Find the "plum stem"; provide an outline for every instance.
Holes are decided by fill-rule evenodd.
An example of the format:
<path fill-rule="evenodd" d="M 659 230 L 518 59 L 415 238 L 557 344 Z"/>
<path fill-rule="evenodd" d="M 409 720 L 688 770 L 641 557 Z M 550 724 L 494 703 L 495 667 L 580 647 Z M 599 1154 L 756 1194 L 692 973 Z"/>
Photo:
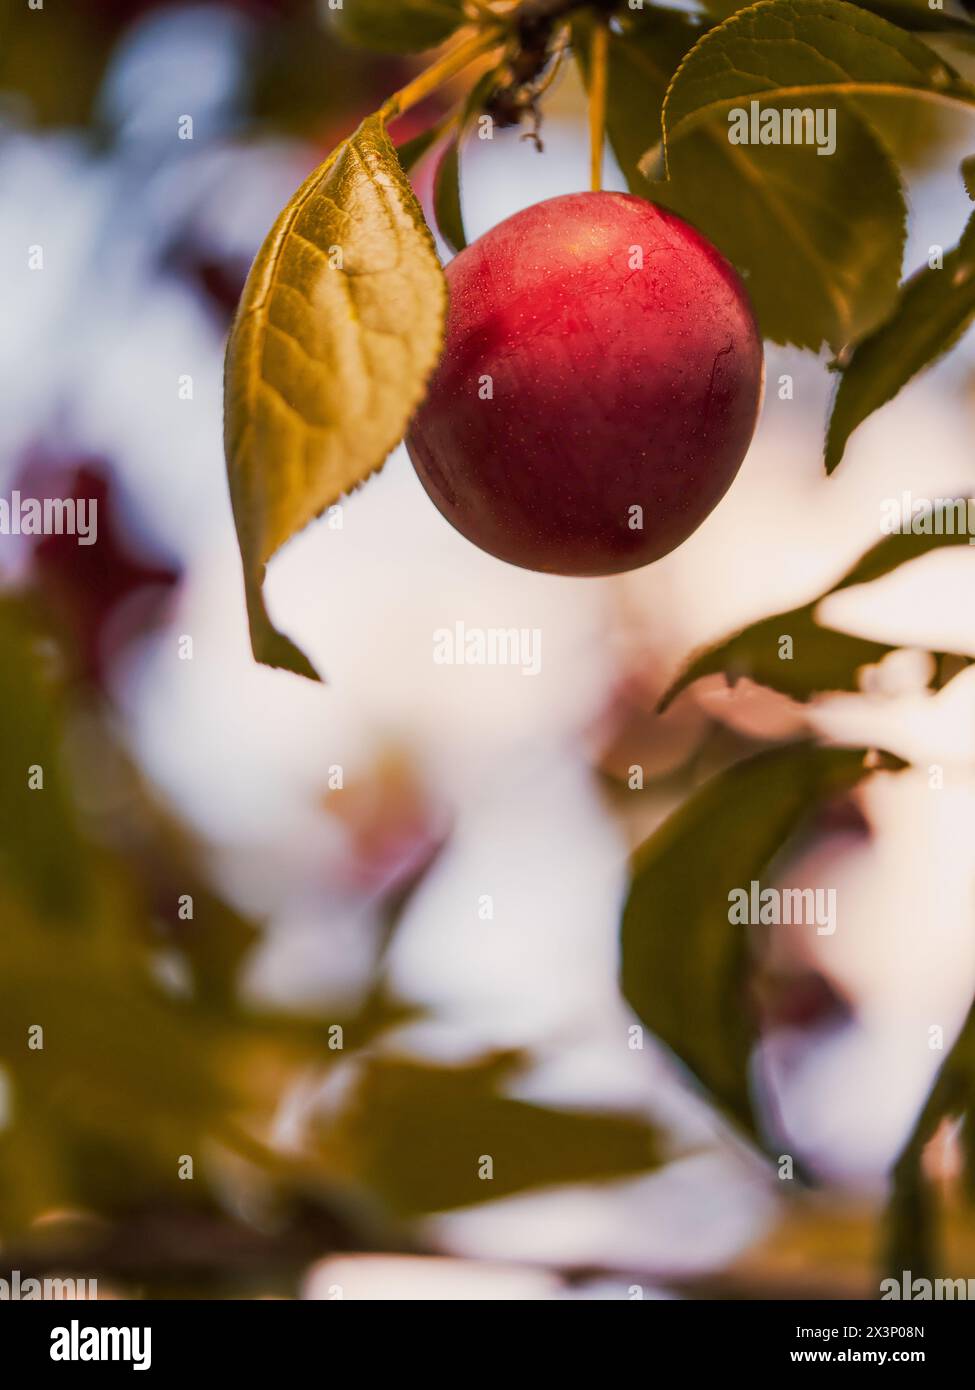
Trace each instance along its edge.
<path fill-rule="evenodd" d="M 380 112 L 385 121 L 393 120 L 424 100 L 478 58 L 496 48 L 504 41 L 503 30 L 495 29 L 488 32 L 477 32 L 446 51 L 440 58 L 403 88 L 391 96 L 383 105 Z"/>
<path fill-rule="evenodd" d="M 591 161 L 591 189 L 595 192 L 601 192 L 606 121 L 609 30 L 607 25 L 597 20 L 592 31 L 590 66 L 591 72 L 589 110 Z"/>

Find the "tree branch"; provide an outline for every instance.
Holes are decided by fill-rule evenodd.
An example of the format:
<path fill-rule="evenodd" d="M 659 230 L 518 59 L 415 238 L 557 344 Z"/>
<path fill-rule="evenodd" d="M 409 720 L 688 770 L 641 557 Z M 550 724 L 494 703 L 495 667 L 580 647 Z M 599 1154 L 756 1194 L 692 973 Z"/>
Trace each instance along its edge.
<path fill-rule="evenodd" d="M 577 12 L 588 9 L 605 18 L 621 7 L 623 0 L 523 0 L 504 17 L 514 37 L 514 51 L 508 59 L 509 77 L 495 92 L 485 108 L 500 127 L 518 125 L 526 114 L 534 115 L 537 128 L 538 118 L 536 103 L 539 80 L 554 57 L 556 36 L 564 21 Z"/>
<path fill-rule="evenodd" d="M 536 43 L 543 34 L 548 37 L 558 22 L 579 10 L 588 8 L 606 15 L 621 7 L 623 0 L 523 0 L 509 16 L 524 47 Z"/>

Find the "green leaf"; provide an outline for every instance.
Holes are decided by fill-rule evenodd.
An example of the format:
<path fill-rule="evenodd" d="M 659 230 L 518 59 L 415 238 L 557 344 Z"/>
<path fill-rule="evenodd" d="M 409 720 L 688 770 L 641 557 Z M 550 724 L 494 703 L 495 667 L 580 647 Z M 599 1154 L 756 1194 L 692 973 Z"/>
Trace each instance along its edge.
<path fill-rule="evenodd" d="M 891 1193 L 886 1215 L 887 1232 L 886 1273 L 900 1280 L 902 1270 L 909 1268 L 914 1276 L 932 1278 L 945 1268 L 938 1238 L 936 1203 L 922 1166 L 923 1151 L 944 1120 L 964 1120 L 959 1133 L 963 1158 L 962 1185 L 967 1202 L 975 1202 L 975 1006 L 973 1006 L 931 1087 L 920 1114 L 894 1166 Z"/>
<path fill-rule="evenodd" d="M 919 529 L 904 533 L 889 534 L 872 546 L 828 593 L 835 592 L 879 579 L 900 566 L 942 547 L 968 544 L 968 535 L 963 529 L 947 533 L 948 527 L 954 525 L 950 507 L 945 503 L 935 507 L 931 515 L 930 530 Z"/>
<path fill-rule="evenodd" d="M 412 138 L 397 147 L 397 155 L 400 165 L 404 172 L 409 173 L 424 157 L 443 135 L 451 118 L 449 117 Z"/>
<path fill-rule="evenodd" d="M 460 191 L 459 133 L 448 142 L 438 163 L 434 183 L 434 210 L 438 229 L 452 251 L 458 252 L 466 248 L 467 242 L 463 219 Z"/>
<path fill-rule="evenodd" d="M 0 647 L 4 655 L 0 667 L 0 869 L 3 883 L 21 892 L 41 915 L 70 920 L 87 898 L 85 850 L 77 830 L 74 806 L 62 746 L 58 693 L 44 677 L 42 655 L 33 636 L 30 612 L 18 599 L 6 594 L 0 604 Z M 30 785 L 31 768 L 35 783 Z"/>
<path fill-rule="evenodd" d="M 62 1239 L 94 1275 L 104 1267 L 88 1240 L 114 1247 L 113 1217 L 129 1230 L 133 1213 L 187 1203 L 174 1185 L 180 1154 L 195 1156 L 199 1205 L 220 1211 L 215 1192 L 227 1196 L 225 1149 L 274 1178 L 276 1199 L 306 1198 L 306 1206 L 332 1210 L 318 1171 L 255 1143 L 249 1130 L 269 1123 L 290 1080 L 310 1064 L 325 1067 L 417 1014 L 388 995 L 378 975 L 362 1005 L 329 1014 L 278 1012 L 239 999 L 240 967 L 259 937 L 256 929 L 209 887 L 191 841 L 158 801 L 90 702 L 82 701 L 84 727 L 79 728 L 70 694 L 56 678 L 57 664 L 36 639 L 45 617 L 27 595 L 7 593 L 0 600 L 0 769 L 0 1089 L 0 1242 L 23 1232 L 24 1268 Z M 172 1252 L 171 1224 L 160 1215 L 155 1229 L 171 1233 L 152 1253 L 136 1246 L 126 1287 L 181 1269 Z M 84 1213 L 81 1231 L 66 1234 L 64 1221 L 40 1230 L 36 1218 L 67 1207 Z M 91 784 L 92 757 L 107 762 L 111 798 Z M 44 784 L 30 791 L 26 772 L 35 763 Z M 179 912 L 184 893 L 193 899 L 192 919 Z M 334 1028 L 341 1027 L 343 1052 L 335 1050 Z M 246 1239 L 247 1220 L 238 1212 L 240 1235 Z M 95 839 L 84 834 L 92 814 Z M 86 760 L 77 762 L 82 737 Z"/>
<path fill-rule="evenodd" d="M 606 130 L 613 152 L 632 193 L 646 197 L 649 185 L 637 166 L 647 150 L 662 139 L 661 112 L 666 91 L 679 64 L 701 33 L 700 26 L 687 16 L 674 11 L 647 9 L 642 12 L 622 13 L 609 38 Z M 573 23 L 573 49 L 584 79 L 588 85 L 591 21 L 584 16 Z"/>
<path fill-rule="evenodd" d="M 962 161 L 961 170 L 964 185 L 969 198 L 975 202 L 975 156 L 970 156 Z"/>
<path fill-rule="evenodd" d="M 102 912 L 99 922 L 52 925 L 33 920 L 19 903 L 3 899 L 4 930 L 0 935 L 0 1059 L 11 1077 L 12 1120 L 0 1134 L 0 1220 L 5 1235 L 39 1216 L 38 1201 L 103 1210 L 143 1198 L 174 1178 L 179 1154 L 200 1152 L 204 1134 L 217 1128 L 238 1097 L 219 1074 L 216 1032 L 199 1016 L 162 997 L 150 984 L 138 941 L 126 938 Z M 46 1171 L 43 1190 L 14 1186 L 25 1134 Z M 43 1049 L 28 1049 L 28 1029 L 38 1024 L 44 1029 Z"/>
<path fill-rule="evenodd" d="M 896 294 L 905 241 L 906 211 L 898 176 L 883 147 L 853 111 L 836 104 L 837 154 L 821 159 L 812 146 L 732 146 L 720 124 L 692 132 L 671 152 L 669 181 L 650 183 L 646 196 L 671 208 L 708 236 L 742 273 L 765 338 L 819 352 L 824 343 L 836 350 L 856 334 L 873 326 L 888 310 Z M 786 105 L 768 100 L 764 107 Z"/>
<path fill-rule="evenodd" d="M 819 691 L 857 690 L 856 675 L 863 666 L 876 663 L 892 649 L 888 645 L 821 627 L 814 619 L 815 603 L 771 617 L 751 625 L 718 646 L 697 657 L 662 699 L 659 710 L 663 711 L 682 690 L 704 675 L 723 672 L 732 686 L 744 676 L 761 685 L 803 702 Z M 792 659 L 784 660 L 778 656 L 783 635 L 792 638 Z"/>
<path fill-rule="evenodd" d="M 616 1178 L 656 1168 L 661 1163 L 659 1138 L 645 1120 L 630 1116 L 556 1109 L 509 1098 L 502 1092 L 523 1063 L 518 1053 L 500 1053 L 464 1066 L 442 1067 L 396 1058 L 370 1058 L 344 1115 L 321 1135 L 322 1152 L 334 1168 L 358 1181 L 402 1215 L 462 1207 L 538 1187 Z M 482 1154 L 493 1158 L 493 1181 L 486 1181 L 477 1175 Z"/>
<path fill-rule="evenodd" d="M 668 145 L 715 115 L 725 116 L 747 96 L 810 102 L 831 97 L 864 97 L 893 94 L 973 105 L 975 92 L 937 53 L 893 24 L 843 0 L 762 0 L 708 32 L 692 51 L 667 95 L 664 125 Z"/>
<path fill-rule="evenodd" d="M 870 0 L 870 4 L 862 0 L 857 0 L 859 6 L 909 31 L 970 35 L 975 34 L 975 26 L 968 17 L 951 13 L 945 9 L 932 8 L 927 0 Z"/>
<path fill-rule="evenodd" d="M 277 220 L 251 269 L 228 343 L 225 388 L 225 444 L 232 501 L 243 563 L 252 646 L 257 660 L 317 679 L 308 659 L 271 624 L 261 591 L 266 563 L 285 542 L 380 467 L 403 434 L 442 349 L 447 291 L 429 230 L 378 115 L 369 117 L 303 184 Z"/>
<path fill-rule="evenodd" d="M 193 885 L 194 918 L 192 922 L 179 924 L 180 929 L 175 936 L 175 944 L 190 966 L 196 999 L 216 1009 L 235 1009 L 240 972 L 244 963 L 261 939 L 262 933 L 257 927 L 201 882 Z"/>
<path fill-rule="evenodd" d="M 43 37 L 45 60 L 38 60 L 38 32 L 35 12 L 31 7 L 4 0 L 0 7 L 0 83 L 6 119 L 14 109 L 24 122 L 51 127 L 79 127 L 94 122 L 106 69 L 113 60 L 117 26 L 97 23 L 77 5 L 61 8 L 56 25 L 46 25 Z"/>
<path fill-rule="evenodd" d="M 842 372 L 832 406 L 825 448 L 825 470 L 831 474 L 841 462 L 850 435 L 872 413 L 893 399 L 911 379 L 945 355 L 959 340 L 975 318 L 975 218 L 973 214 L 957 246 L 945 255 L 941 268 L 923 267 L 904 284 L 893 312 L 875 331 L 857 343 L 849 359 L 836 369 Z"/>
<path fill-rule="evenodd" d="M 697 655 L 661 698 L 657 710 L 663 713 L 681 692 L 703 676 L 723 673 L 732 685 L 744 676 L 802 702 L 824 691 L 856 691 L 859 668 L 879 661 L 896 647 L 821 627 L 816 618 L 816 608 L 829 594 L 877 579 L 899 566 L 943 546 L 967 544 L 968 533 L 961 529 L 944 533 L 956 520 L 946 502 L 931 512 L 931 533 L 893 533 L 877 543 L 837 582 L 806 605 L 751 624 L 729 638 Z M 792 660 L 779 658 L 779 641 L 784 634 L 793 638 Z M 939 668 L 932 679 L 932 688 L 940 688 L 958 671 L 942 672 Z M 963 654 L 954 653 L 965 665 L 971 660 Z"/>
<path fill-rule="evenodd" d="M 646 193 L 696 223 L 744 273 L 765 335 L 816 350 L 826 342 L 837 349 L 874 328 L 888 314 L 896 296 L 904 241 L 905 208 L 897 176 L 882 146 L 862 118 L 871 94 L 972 105 L 975 91 L 923 43 L 868 11 L 840 0 L 762 0 L 706 33 L 680 66 L 667 94 L 662 117 L 667 181 L 649 184 Z M 731 144 L 729 113 L 749 110 L 752 99 L 773 110 L 836 110 L 835 153 L 821 157 L 815 144 Z M 642 168 L 655 173 L 655 152 L 649 150 Z"/>
<path fill-rule="evenodd" d="M 932 1087 L 910 1138 L 905 1146 L 905 1152 L 913 1148 L 920 1150 L 933 1136 L 942 1118 L 968 1117 L 961 1133 L 965 1160 L 964 1177 L 966 1195 L 970 1201 L 975 1201 L 975 1131 L 971 1119 L 975 1105 L 975 1005 L 973 1005 Z"/>
<path fill-rule="evenodd" d="M 680 1058 L 712 1096 L 752 1137 L 757 1135 L 748 1076 L 749 1059 L 758 1034 L 748 996 L 752 954 L 749 928 L 729 923 L 729 893 L 762 878 L 777 854 L 820 805 L 855 786 L 865 774 L 866 749 L 834 749 L 804 743 L 766 752 L 731 767 L 703 785 L 641 845 L 634 856 L 631 883 L 622 921 L 622 984 L 626 998 L 644 1024 Z"/>
<path fill-rule="evenodd" d="M 899 1287 L 903 1270 L 910 1270 L 913 1277 L 935 1277 L 935 1272 L 942 1267 L 937 1252 L 935 1200 L 922 1170 L 922 1150 L 911 1148 L 902 1155 L 893 1171 L 890 1197 L 885 1214 L 886 1236 L 884 1246 L 885 1277 L 895 1277 Z"/>
<path fill-rule="evenodd" d="M 416 52 L 436 46 L 449 37 L 465 20 L 463 0 L 344 0 L 342 8 L 333 12 L 331 18 L 342 38 L 352 43 L 381 51 L 396 52 Z"/>
<path fill-rule="evenodd" d="M 975 28 L 969 19 L 951 13 L 943 9 L 932 9 L 927 0 L 857 0 L 857 7 L 879 16 L 904 29 L 913 31 L 975 33 Z M 739 0 L 704 0 L 704 5 L 708 13 L 725 18 L 749 6 Z"/>
<path fill-rule="evenodd" d="M 434 181 L 434 209 L 437 225 L 448 246 L 456 253 L 466 248 L 467 243 L 461 201 L 460 152 L 464 140 L 476 117 L 483 109 L 498 80 L 498 69 L 492 68 L 479 78 L 471 90 L 456 121 L 456 132 L 446 147 L 438 164 Z"/>

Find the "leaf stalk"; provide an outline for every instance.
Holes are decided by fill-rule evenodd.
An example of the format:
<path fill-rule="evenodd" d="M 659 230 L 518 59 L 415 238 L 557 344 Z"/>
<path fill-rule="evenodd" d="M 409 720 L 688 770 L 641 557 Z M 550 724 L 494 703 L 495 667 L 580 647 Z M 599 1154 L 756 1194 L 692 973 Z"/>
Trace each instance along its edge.
<path fill-rule="evenodd" d="M 606 123 L 609 29 L 605 23 L 597 21 L 593 26 L 590 57 L 591 75 L 589 111 L 591 164 L 591 188 L 595 193 L 602 190 L 602 181 Z"/>
<path fill-rule="evenodd" d="M 478 58 L 498 47 L 504 40 L 504 34 L 499 28 L 486 32 L 478 32 L 462 41 L 450 49 L 428 68 L 385 102 L 379 112 L 384 122 L 388 122 L 403 114 L 420 103 L 461 72 Z"/>

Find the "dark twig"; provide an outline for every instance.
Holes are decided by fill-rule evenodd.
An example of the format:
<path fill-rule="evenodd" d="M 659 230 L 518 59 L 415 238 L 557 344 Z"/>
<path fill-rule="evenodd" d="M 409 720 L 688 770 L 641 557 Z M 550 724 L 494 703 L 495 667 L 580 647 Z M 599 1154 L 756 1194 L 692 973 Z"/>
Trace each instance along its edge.
<path fill-rule="evenodd" d="M 573 13 L 586 9 L 608 16 L 621 6 L 622 0 L 522 0 L 521 4 L 505 17 L 514 38 L 504 77 L 484 108 L 499 127 L 505 128 L 521 124 L 526 117 L 531 117 L 534 126 L 528 136 L 541 148 L 538 135 L 539 115 L 537 99 L 547 71 L 557 55 L 559 35 L 566 21 Z"/>
<path fill-rule="evenodd" d="M 509 16 L 522 43 L 527 47 L 543 33 L 550 35 L 555 26 L 574 12 L 587 8 L 607 15 L 622 7 L 623 0 L 522 0 L 521 4 Z"/>

